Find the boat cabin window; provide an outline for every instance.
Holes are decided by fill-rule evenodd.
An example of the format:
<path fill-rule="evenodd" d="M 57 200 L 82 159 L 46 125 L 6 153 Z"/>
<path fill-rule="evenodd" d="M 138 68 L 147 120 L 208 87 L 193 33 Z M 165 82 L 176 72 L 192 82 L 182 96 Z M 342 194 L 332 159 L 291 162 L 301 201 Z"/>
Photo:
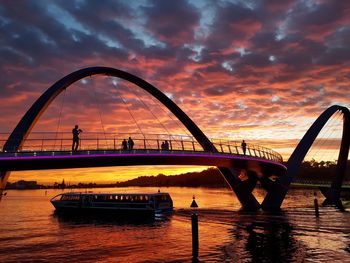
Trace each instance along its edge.
<path fill-rule="evenodd" d="M 159 195 L 155 196 L 156 203 L 157 202 L 166 202 L 170 201 L 170 199 L 169 195 Z"/>
<path fill-rule="evenodd" d="M 168 195 L 162 195 L 161 198 L 162 201 L 168 201 L 169 199 Z"/>
<path fill-rule="evenodd" d="M 80 195 L 63 195 L 61 200 L 64 201 L 79 201 L 80 199 Z"/>
<path fill-rule="evenodd" d="M 138 194 L 136 195 L 127 195 L 123 194 L 119 195 L 117 194 L 113 194 L 111 195 L 91 195 L 94 202 L 117 202 L 138 203 L 147 203 L 154 199 L 155 197 L 158 202 L 163 201 L 167 201 L 169 200 L 168 196 L 163 196 L 157 195 L 159 196 L 143 195 Z"/>

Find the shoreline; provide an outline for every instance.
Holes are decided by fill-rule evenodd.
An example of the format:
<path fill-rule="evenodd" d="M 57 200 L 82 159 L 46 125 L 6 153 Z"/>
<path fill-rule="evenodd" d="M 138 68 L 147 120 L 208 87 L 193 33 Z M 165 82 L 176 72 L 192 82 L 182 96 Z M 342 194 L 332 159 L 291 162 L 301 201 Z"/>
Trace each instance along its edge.
<path fill-rule="evenodd" d="M 119 186 L 115 186 L 97 185 L 93 187 L 77 187 L 55 188 L 50 187 L 30 188 L 5 188 L 6 191 L 13 190 L 60 190 L 81 189 L 85 189 L 106 188 L 116 188 L 137 187 L 156 187 L 160 188 L 169 187 L 198 188 L 202 188 L 219 189 L 230 188 L 227 186 L 195 186 L 191 185 L 187 186 L 183 185 L 151 185 L 143 186 L 137 185 Z M 317 189 L 320 187 L 330 187 L 330 184 L 309 184 L 293 183 L 290 185 L 290 189 Z M 350 185 L 345 185 L 341 187 L 345 189 L 350 189 Z M 261 186 L 257 185 L 258 188 L 261 188 Z"/>

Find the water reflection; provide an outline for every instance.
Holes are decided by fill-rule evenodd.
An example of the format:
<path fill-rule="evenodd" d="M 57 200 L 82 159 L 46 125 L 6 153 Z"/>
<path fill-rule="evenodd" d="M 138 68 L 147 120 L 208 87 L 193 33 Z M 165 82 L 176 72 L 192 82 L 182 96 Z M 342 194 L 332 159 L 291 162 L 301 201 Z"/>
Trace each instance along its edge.
<path fill-rule="evenodd" d="M 145 214 L 111 214 L 103 213 L 105 214 L 91 213 L 86 213 L 82 214 L 76 213 L 65 213 L 54 211 L 51 217 L 60 224 L 67 225 L 92 225 L 96 226 L 113 225 L 117 226 L 128 225 L 153 226 L 158 223 L 170 220 L 171 215 L 164 215 L 160 214 L 155 215 Z"/>
<path fill-rule="evenodd" d="M 302 262 L 305 255 L 305 248 L 293 235 L 293 228 L 288 220 L 288 216 L 281 212 L 273 214 L 267 213 L 250 214 L 245 212 L 240 212 L 236 214 L 237 218 L 236 226 L 232 231 L 233 243 L 225 249 L 229 258 L 233 259 L 240 255 L 238 258 L 248 260 L 251 262 Z"/>
<path fill-rule="evenodd" d="M 83 215 L 61 215 L 53 213 L 54 209 L 48 199 L 58 193 L 51 189 L 46 197 L 44 190 L 32 191 L 10 191 L 0 209 L 1 226 L 0 237 L 0 262 L 31 262 L 35 261 L 62 262 L 190 262 L 192 258 L 191 233 L 191 224 L 190 217 L 192 212 L 189 207 L 194 194 L 199 207 L 196 211 L 199 216 L 199 262 L 350 262 L 350 213 L 342 213 L 331 207 L 320 207 L 320 217 L 316 219 L 313 207 L 313 190 L 291 190 L 284 203 L 284 213 L 276 214 L 236 212 L 240 207 L 231 190 L 224 189 L 180 188 L 166 188 L 174 200 L 175 210 L 172 216 L 161 219 L 136 216 L 130 217 Z M 154 192 L 153 188 L 124 189 L 128 192 Z M 106 189 L 94 189 L 94 191 L 106 191 Z M 264 196 L 259 191 L 258 196 Z M 117 192 L 124 192 L 119 188 Z"/>

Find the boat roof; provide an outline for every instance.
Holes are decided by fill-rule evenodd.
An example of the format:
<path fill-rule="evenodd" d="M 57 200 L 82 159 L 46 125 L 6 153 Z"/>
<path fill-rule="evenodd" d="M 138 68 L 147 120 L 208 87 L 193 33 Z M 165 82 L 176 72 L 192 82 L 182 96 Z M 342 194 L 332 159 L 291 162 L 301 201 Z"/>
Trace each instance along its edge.
<path fill-rule="evenodd" d="M 65 193 L 58 194 L 60 195 L 96 195 L 100 196 L 111 195 L 125 195 L 142 196 L 146 195 L 151 196 L 164 195 L 168 195 L 170 194 L 165 192 L 147 193 L 93 193 L 75 192 L 69 192 Z"/>

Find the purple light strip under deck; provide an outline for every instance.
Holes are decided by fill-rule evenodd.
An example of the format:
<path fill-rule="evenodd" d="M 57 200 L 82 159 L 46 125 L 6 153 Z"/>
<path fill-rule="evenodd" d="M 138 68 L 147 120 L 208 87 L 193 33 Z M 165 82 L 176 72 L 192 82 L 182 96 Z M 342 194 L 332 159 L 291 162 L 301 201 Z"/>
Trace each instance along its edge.
<path fill-rule="evenodd" d="M 267 163 L 280 166 L 286 170 L 286 166 L 278 162 L 273 161 L 262 158 L 254 157 L 249 156 L 245 157 L 233 155 L 227 156 L 229 155 L 222 155 L 213 153 L 211 154 L 191 154 L 187 153 L 179 154 L 172 154 L 146 153 L 142 154 L 138 153 L 131 153 L 127 154 L 123 153 L 116 154 L 115 152 L 111 154 L 107 153 L 105 154 L 79 154 L 52 156 L 53 155 L 47 156 L 24 156 L 4 157 L 0 157 L 0 161 L 17 160 L 49 159 L 76 159 L 80 158 L 111 157 L 153 157 L 151 156 L 157 157 L 161 157 L 167 155 L 169 156 L 190 158 L 193 157 L 207 157 L 223 159 L 231 159 L 247 161 L 253 161 Z"/>

